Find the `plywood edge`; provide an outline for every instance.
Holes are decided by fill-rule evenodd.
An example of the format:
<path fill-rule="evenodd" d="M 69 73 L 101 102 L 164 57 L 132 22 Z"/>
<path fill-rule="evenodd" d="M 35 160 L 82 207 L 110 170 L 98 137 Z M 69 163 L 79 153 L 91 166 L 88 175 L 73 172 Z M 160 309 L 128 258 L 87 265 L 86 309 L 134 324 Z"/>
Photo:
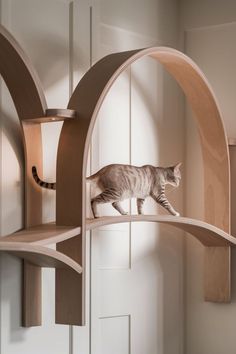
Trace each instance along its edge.
<path fill-rule="evenodd" d="M 77 116 L 77 112 L 74 110 L 67 109 L 63 109 L 49 108 L 51 109 L 46 109 L 45 114 L 44 116 L 28 118 L 24 119 L 24 123 L 38 123 L 36 124 L 42 123 L 46 123 L 59 121 L 63 121 L 69 119 L 75 119 Z"/>

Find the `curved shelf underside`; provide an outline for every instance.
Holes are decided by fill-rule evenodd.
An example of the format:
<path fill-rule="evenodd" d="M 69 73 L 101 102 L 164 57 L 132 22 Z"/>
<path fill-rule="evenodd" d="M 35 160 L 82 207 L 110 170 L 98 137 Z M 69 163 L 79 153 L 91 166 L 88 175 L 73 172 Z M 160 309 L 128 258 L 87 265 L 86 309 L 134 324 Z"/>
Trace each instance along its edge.
<path fill-rule="evenodd" d="M 78 273 L 82 273 L 82 267 L 77 263 L 69 257 L 61 253 L 50 248 L 45 247 L 37 245 L 34 245 L 22 242 L 0 242 L 0 251 L 8 252 L 18 257 L 28 261 L 33 264 L 43 267 L 45 267 L 71 269 Z"/>
<path fill-rule="evenodd" d="M 78 273 L 82 273 L 82 267 L 76 262 L 69 257 L 60 252 L 44 246 L 46 245 L 59 243 L 70 239 L 79 235 L 81 231 L 81 227 L 76 227 L 58 226 L 54 224 L 46 224 L 26 229 L 2 238 L 0 242 L 0 251 L 6 251 L 41 267 L 64 268 L 68 268 L 72 269 Z M 107 225 L 130 222 L 155 222 L 175 227 L 192 235 L 202 243 L 205 247 L 215 247 L 236 246 L 236 238 L 228 234 L 222 230 L 214 226 L 199 220 L 183 217 L 155 215 L 121 215 L 119 216 L 106 216 L 95 219 L 87 219 L 86 226 L 86 230 L 92 230 Z"/>
<path fill-rule="evenodd" d="M 191 234 L 201 242 L 204 246 L 213 247 L 236 246 L 236 238 L 220 229 L 212 225 L 202 221 L 185 217 L 168 216 L 156 215 L 127 215 L 125 216 L 108 216 L 95 219 L 87 219 L 86 228 L 87 230 L 91 230 L 102 226 L 114 224 L 118 223 L 131 222 L 155 222 L 169 225 Z"/>

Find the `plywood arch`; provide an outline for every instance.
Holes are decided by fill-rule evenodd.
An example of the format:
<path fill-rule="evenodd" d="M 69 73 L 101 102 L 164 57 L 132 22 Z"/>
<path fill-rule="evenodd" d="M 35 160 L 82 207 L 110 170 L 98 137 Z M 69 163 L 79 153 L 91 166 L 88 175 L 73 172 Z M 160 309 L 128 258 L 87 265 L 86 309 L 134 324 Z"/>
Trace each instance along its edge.
<path fill-rule="evenodd" d="M 25 123 L 25 119 L 40 117 L 44 116 L 46 105 L 45 97 L 38 77 L 30 61 L 20 46 L 11 34 L 2 26 L 0 26 L 0 73 L 7 86 L 14 103 L 21 125 L 25 156 L 25 209 L 24 213 L 25 217 L 25 227 L 37 225 L 42 223 L 42 192 L 39 188 L 35 188 L 31 171 L 32 166 L 36 165 L 42 174 L 42 150 L 41 127 L 39 124 L 35 124 Z M 41 325 L 41 268 L 37 266 L 33 266 L 25 262 L 24 265 L 24 279 L 25 277 L 23 292 L 24 302 L 23 315 L 23 325 Z"/>
<path fill-rule="evenodd" d="M 205 221 L 230 233 L 230 189 L 229 156 L 228 145 L 222 118 L 216 100 L 208 82 L 202 72 L 190 58 L 175 49 L 164 47 L 155 47 L 142 50 L 137 50 L 112 54 L 100 60 L 86 73 L 77 86 L 68 104 L 68 108 L 77 110 L 79 118 L 73 122 L 64 122 L 59 143 L 57 167 L 57 222 L 62 225 L 82 225 L 83 235 L 85 231 L 85 212 L 86 208 L 85 187 L 85 179 L 89 146 L 95 122 L 104 99 L 118 76 L 134 62 L 145 56 L 150 56 L 161 63 L 180 85 L 184 92 L 195 114 L 197 124 L 201 142 L 204 166 L 204 175 Z"/>
<path fill-rule="evenodd" d="M 79 311 L 79 317 L 74 316 L 73 323 L 85 323 L 85 288 L 86 242 L 85 238 L 86 232 L 86 181 L 85 181 L 89 147 L 95 122 L 104 99 L 118 76 L 134 62 L 145 56 L 150 56 L 161 63 L 179 84 L 182 88 L 195 114 L 203 154 L 204 172 L 204 192 L 205 216 L 203 221 L 213 225 L 230 234 L 230 178 L 228 145 L 223 123 L 216 99 L 204 75 L 193 61 L 188 57 L 175 49 L 163 47 L 155 47 L 146 49 L 136 50 L 112 54 L 100 60 L 86 73 L 77 86 L 68 104 L 68 109 L 77 110 L 78 119 L 64 122 L 59 141 L 57 163 L 57 184 L 56 221 L 58 225 L 81 226 L 81 235 L 56 246 L 58 250 L 68 255 L 74 255 L 74 249 L 80 250 L 76 256 L 78 263 L 82 264 L 84 270 L 82 283 L 71 274 L 70 278 L 57 269 L 56 291 L 58 295 L 59 303 L 64 303 L 63 307 L 58 304 L 56 308 L 57 318 L 63 323 L 68 323 L 68 318 L 65 312 L 72 313 L 74 300 L 73 295 L 69 294 L 63 285 L 69 282 L 74 288 L 74 293 L 80 295 L 82 286 L 82 296 L 76 304 Z M 224 301 L 230 298 L 230 246 L 215 251 L 215 247 L 207 247 L 207 255 L 205 279 L 205 284 L 212 284 L 212 278 L 214 286 L 205 286 L 205 298 L 214 301 Z M 222 270 L 222 276 L 218 277 L 219 272 L 216 264 Z"/>
<path fill-rule="evenodd" d="M 46 100 L 38 77 L 30 61 L 20 46 L 11 34 L 2 26 L 0 26 L 0 73 L 7 86 L 14 103 L 22 128 L 22 133 L 25 151 L 26 169 L 26 202 L 25 223 L 27 227 L 42 223 L 42 194 L 39 188 L 34 188 L 31 170 L 32 165 L 36 164 L 41 172 L 42 170 L 42 152 L 41 129 L 40 125 L 27 124 L 24 120 L 43 116 L 46 109 Z M 35 209 L 30 207 L 35 204 Z"/>

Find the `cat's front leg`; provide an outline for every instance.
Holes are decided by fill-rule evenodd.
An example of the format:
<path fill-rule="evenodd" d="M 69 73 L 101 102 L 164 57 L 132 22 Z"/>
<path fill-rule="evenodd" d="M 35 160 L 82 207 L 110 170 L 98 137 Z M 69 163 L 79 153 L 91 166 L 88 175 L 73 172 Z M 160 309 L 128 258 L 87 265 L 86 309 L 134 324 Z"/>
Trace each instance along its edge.
<path fill-rule="evenodd" d="M 137 198 L 137 202 L 136 200 L 137 204 L 137 208 L 138 214 L 143 214 L 143 206 L 145 199 L 141 198 Z"/>
<path fill-rule="evenodd" d="M 93 215 L 94 218 L 98 218 L 99 217 L 97 209 L 97 205 L 96 201 L 92 200 L 91 201 L 91 207 Z"/>
<path fill-rule="evenodd" d="M 173 207 L 168 200 L 164 193 L 164 192 L 156 196 L 155 194 L 151 195 L 152 198 L 159 204 L 163 207 L 171 214 L 175 216 L 180 216 L 180 215 Z"/>

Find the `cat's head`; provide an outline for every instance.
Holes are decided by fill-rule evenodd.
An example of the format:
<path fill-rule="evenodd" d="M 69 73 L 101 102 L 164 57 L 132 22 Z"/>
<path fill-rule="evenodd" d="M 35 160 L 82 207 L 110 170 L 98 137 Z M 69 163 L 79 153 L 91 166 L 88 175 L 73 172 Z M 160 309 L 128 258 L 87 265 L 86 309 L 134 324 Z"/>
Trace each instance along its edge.
<path fill-rule="evenodd" d="M 181 176 L 180 167 L 182 163 L 179 163 L 175 165 L 167 168 L 166 171 L 166 183 L 171 185 L 175 187 L 178 187 L 181 179 Z"/>

